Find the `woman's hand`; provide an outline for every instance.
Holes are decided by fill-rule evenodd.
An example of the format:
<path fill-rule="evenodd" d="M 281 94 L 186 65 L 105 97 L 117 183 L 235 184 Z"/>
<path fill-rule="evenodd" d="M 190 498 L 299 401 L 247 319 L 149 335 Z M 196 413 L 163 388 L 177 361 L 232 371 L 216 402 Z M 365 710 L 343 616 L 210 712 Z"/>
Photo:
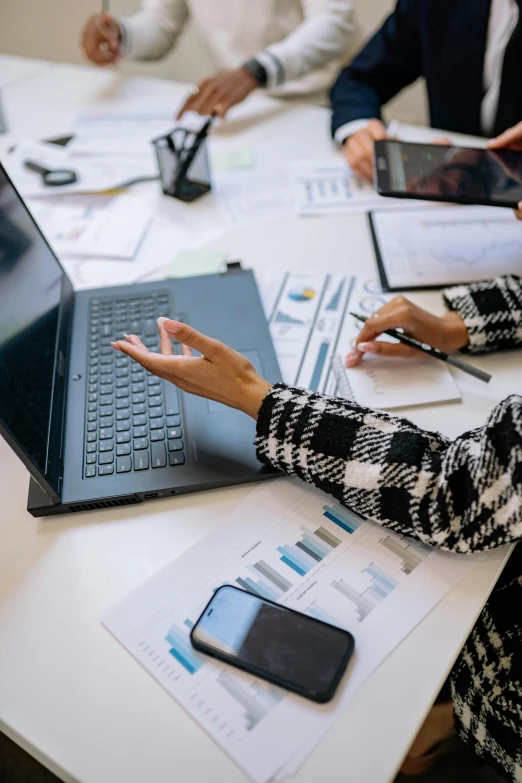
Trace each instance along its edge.
<path fill-rule="evenodd" d="M 160 338 L 160 354 L 150 352 L 136 335 L 125 335 L 126 339 L 112 343 L 114 348 L 128 355 L 148 371 L 172 383 L 184 391 L 219 402 L 242 411 L 256 419 L 262 403 L 272 385 L 260 377 L 251 363 L 241 354 L 218 341 L 201 334 L 189 326 L 173 320 L 158 318 L 158 327 Z M 181 342 L 183 355 L 173 355 L 172 339 Z M 201 353 L 199 357 L 193 356 L 193 349 Z"/>
<path fill-rule="evenodd" d="M 403 329 L 406 334 L 446 352 L 457 350 L 467 345 L 469 341 L 467 329 L 461 317 L 456 312 L 447 312 L 442 318 L 435 316 L 415 305 L 403 296 L 397 296 L 377 311 L 364 325 L 357 339 L 357 347 L 346 356 L 346 367 L 357 366 L 365 353 L 394 357 L 412 357 L 420 355 L 418 351 L 401 343 L 377 342 L 377 338 L 388 329 Z"/>
<path fill-rule="evenodd" d="M 488 148 L 492 150 L 507 149 L 522 151 L 522 122 L 519 123 L 506 131 L 497 137 L 489 141 Z M 518 208 L 515 212 L 517 219 L 522 220 L 522 202 L 520 202 Z"/>

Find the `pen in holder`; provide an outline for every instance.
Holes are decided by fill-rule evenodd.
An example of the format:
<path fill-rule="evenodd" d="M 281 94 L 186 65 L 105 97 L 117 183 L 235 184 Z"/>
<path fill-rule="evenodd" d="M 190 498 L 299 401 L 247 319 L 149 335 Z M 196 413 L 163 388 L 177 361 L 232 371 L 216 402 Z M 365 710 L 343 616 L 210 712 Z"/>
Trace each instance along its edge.
<path fill-rule="evenodd" d="M 186 202 L 192 202 L 211 190 L 210 172 L 206 139 L 209 128 L 213 118 L 211 117 L 197 133 L 183 128 L 177 128 L 164 136 L 153 140 L 158 162 L 162 189 L 164 193 Z"/>

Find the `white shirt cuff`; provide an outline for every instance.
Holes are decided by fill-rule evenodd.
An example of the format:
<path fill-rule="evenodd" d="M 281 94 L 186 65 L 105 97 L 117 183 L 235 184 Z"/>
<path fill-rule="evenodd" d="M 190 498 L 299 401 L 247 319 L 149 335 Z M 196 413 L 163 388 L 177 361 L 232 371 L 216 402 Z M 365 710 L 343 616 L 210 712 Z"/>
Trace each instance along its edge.
<path fill-rule="evenodd" d="M 267 76 L 267 81 L 266 88 L 271 89 L 285 82 L 285 75 L 283 66 L 279 58 L 267 49 L 255 55 L 254 59 L 265 69 Z"/>
<path fill-rule="evenodd" d="M 359 131 L 368 127 L 370 120 L 368 119 L 360 119 L 352 121 L 341 126 L 335 131 L 334 138 L 338 144 L 342 144 L 345 140 Z"/>
<path fill-rule="evenodd" d="M 119 50 L 121 54 L 128 54 L 130 49 L 129 32 L 123 20 L 116 19 L 120 32 L 120 43 Z"/>

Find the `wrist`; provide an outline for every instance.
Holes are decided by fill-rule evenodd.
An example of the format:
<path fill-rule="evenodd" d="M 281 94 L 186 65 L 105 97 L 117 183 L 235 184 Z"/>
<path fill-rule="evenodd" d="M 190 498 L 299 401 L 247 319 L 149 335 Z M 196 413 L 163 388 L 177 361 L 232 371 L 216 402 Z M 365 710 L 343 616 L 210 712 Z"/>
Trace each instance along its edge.
<path fill-rule="evenodd" d="M 255 58 L 251 58 L 242 66 L 241 70 L 249 76 L 255 87 L 266 87 L 268 76 L 265 68 Z"/>
<path fill-rule="evenodd" d="M 460 350 L 469 344 L 469 334 L 464 322 L 460 315 L 454 311 L 448 311 L 442 318 L 445 328 L 446 334 L 445 341 L 447 351 Z"/>
<path fill-rule="evenodd" d="M 252 382 L 246 387 L 239 406 L 242 411 L 256 420 L 263 401 L 271 389 L 272 385 L 260 377 Z"/>

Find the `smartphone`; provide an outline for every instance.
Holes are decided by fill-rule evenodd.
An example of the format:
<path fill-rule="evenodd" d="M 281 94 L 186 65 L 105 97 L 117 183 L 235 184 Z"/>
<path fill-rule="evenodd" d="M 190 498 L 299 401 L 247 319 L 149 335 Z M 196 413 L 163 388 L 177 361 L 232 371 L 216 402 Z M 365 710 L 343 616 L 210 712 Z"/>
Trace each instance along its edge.
<path fill-rule="evenodd" d="M 374 142 L 374 168 L 375 188 L 380 195 L 402 198 L 408 198 L 473 205 L 479 205 L 515 208 L 522 199 L 522 152 L 510 150 L 492 150 L 440 145 L 383 140 Z"/>
<path fill-rule="evenodd" d="M 327 702 L 332 698 L 353 652 L 355 638 L 346 631 L 237 588 L 226 585 L 217 589 L 191 631 L 190 638 L 195 649 L 316 702 Z"/>

